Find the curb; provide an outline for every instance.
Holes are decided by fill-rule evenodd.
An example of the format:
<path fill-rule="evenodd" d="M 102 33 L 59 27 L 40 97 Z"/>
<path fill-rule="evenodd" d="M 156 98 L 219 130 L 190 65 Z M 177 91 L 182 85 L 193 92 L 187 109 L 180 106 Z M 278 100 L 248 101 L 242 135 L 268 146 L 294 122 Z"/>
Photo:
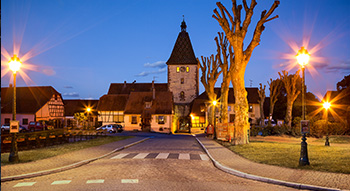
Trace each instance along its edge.
<path fill-rule="evenodd" d="M 209 157 L 213 163 L 215 167 L 225 172 L 239 177 L 253 180 L 277 185 L 290 187 L 298 189 L 316 190 L 319 191 L 341 191 L 340 189 L 323 187 L 319 186 L 310 185 L 298 183 L 289 182 L 270 178 L 259 176 L 254 175 L 242 172 L 225 166 L 221 164 L 213 158 L 209 152 L 201 142 L 196 136 L 194 136 L 203 149 Z"/>
<path fill-rule="evenodd" d="M 150 137 L 148 137 L 143 139 L 127 145 L 117 148 L 110 152 L 101 156 L 90 159 L 85 160 L 68 165 L 65 166 L 52 169 L 41 171 L 30 173 L 19 175 L 10 176 L 1 178 L 1 182 L 5 182 L 14 180 L 18 180 L 23 179 L 36 177 L 54 173 L 60 172 L 75 168 L 89 163 L 94 161 L 105 157 L 114 153 L 130 147 L 150 139 Z"/>

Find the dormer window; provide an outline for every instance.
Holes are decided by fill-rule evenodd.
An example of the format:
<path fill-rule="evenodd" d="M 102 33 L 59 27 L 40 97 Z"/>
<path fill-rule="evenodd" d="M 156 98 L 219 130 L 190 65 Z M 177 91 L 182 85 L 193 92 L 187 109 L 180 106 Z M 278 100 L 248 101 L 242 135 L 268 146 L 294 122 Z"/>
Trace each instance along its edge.
<path fill-rule="evenodd" d="M 151 108 L 152 104 L 152 102 L 145 102 L 145 107 L 146 109 Z"/>

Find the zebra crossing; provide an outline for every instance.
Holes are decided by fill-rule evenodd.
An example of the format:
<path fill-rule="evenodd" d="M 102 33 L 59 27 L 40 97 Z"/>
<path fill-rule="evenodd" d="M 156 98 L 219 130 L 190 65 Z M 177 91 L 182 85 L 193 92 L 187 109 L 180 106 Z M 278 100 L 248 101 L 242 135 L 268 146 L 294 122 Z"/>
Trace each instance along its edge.
<path fill-rule="evenodd" d="M 207 155 L 205 154 L 201 154 L 183 153 L 119 153 L 119 154 L 110 158 L 111 159 L 170 159 L 189 160 L 199 160 L 208 161 L 209 159 Z"/>
<path fill-rule="evenodd" d="M 38 182 L 21 182 L 14 185 L 13 184 L 13 188 L 24 187 L 29 187 L 33 186 Z M 71 183 L 73 181 L 71 180 L 55 180 L 50 184 L 51 186 L 60 185 L 66 185 Z M 86 180 L 85 184 L 101 184 L 105 183 L 105 180 L 103 179 L 94 179 L 92 180 Z M 139 183 L 139 179 L 121 179 L 121 181 L 120 182 L 124 184 L 132 184 Z"/>

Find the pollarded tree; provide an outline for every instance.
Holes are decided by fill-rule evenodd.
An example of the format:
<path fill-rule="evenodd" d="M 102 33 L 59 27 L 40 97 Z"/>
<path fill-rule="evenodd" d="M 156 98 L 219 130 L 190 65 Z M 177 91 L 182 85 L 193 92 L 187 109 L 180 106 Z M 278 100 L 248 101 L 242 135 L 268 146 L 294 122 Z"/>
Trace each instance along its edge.
<path fill-rule="evenodd" d="M 210 101 L 213 101 L 217 99 L 217 94 L 214 92 L 215 84 L 216 83 L 218 78 L 222 71 L 219 71 L 219 65 L 217 57 L 219 56 L 215 55 L 214 57 L 213 53 L 210 57 L 201 57 L 202 63 L 200 62 L 198 58 L 197 57 L 197 61 L 199 64 L 202 72 L 201 81 L 204 87 Z M 208 120 L 209 124 L 214 124 L 215 114 L 214 108 L 213 107 L 209 107 L 208 114 Z"/>
<path fill-rule="evenodd" d="M 261 124 L 259 125 L 264 126 L 265 126 L 264 119 L 265 119 L 264 112 L 264 107 L 263 107 L 266 95 L 265 94 L 266 85 L 262 86 L 261 82 L 259 85 L 260 85 L 259 90 L 258 88 L 259 100 L 258 100 L 260 107 L 260 114 L 261 118 L 260 116 L 261 120 L 260 122 Z"/>
<path fill-rule="evenodd" d="M 271 125 L 271 119 L 273 115 L 275 103 L 277 102 L 278 98 L 278 96 L 282 87 L 282 83 L 280 79 L 272 80 L 272 78 L 270 78 L 270 83 L 268 80 L 267 82 L 269 86 L 270 94 L 270 103 L 269 116 L 269 120 L 268 125 Z"/>
<path fill-rule="evenodd" d="M 234 53 L 233 54 L 232 46 L 228 46 L 228 41 L 224 33 L 220 32 L 222 33 L 218 33 L 219 37 L 219 41 L 217 37 L 215 39 L 217 45 L 218 53 L 218 59 L 219 65 L 221 68 L 222 73 L 223 77 L 223 80 L 221 84 L 221 94 L 220 98 L 221 106 L 221 115 L 220 117 L 222 122 L 224 123 L 228 122 L 228 97 L 230 81 L 231 81 L 230 75 L 233 68 L 233 65 L 229 63 L 232 62 Z M 229 53 L 227 53 L 227 50 L 229 50 Z"/>
<path fill-rule="evenodd" d="M 256 5 L 257 5 L 256 0 L 252 0 L 249 7 L 246 0 L 243 0 L 243 5 L 245 13 L 245 17 L 242 24 L 241 15 L 242 5 L 237 5 L 236 0 L 232 0 L 232 9 L 233 17 L 228 11 L 220 2 L 216 3 L 221 13 L 221 15 L 215 8 L 213 17 L 218 21 L 233 49 L 234 55 L 232 64 L 234 65 L 230 76 L 234 91 L 235 101 L 234 109 L 235 111 L 235 127 L 232 144 L 236 145 L 239 144 L 245 144 L 249 143 L 248 136 L 249 123 L 247 93 L 245 88 L 244 77 L 246 67 L 251 57 L 253 50 L 259 45 L 262 32 L 265 29 L 264 24 L 278 17 L 279 16 L 270 17 L 279 4 L 279 1 L 276 0 L 268 11 L 264 10 L 261 14 L 260 19 L 256 25 L 252 38 L 247 48 L 245 50 L 243 43 L 247 33 L 253 15 L 253 11 Z"/>
<path fill-rule="evenodd" d="M 286 111 L 285 122 L 288 126 L 290 128 L 291 128 L 292 116 L 292 112 L 293 104 L 296 99 L 300 93 L 300 89 L 299 91 L 296 85 L 297 85 L 297 81 L 300 79 L 299 70 L 293 75 L 288 75 L 288 72 L 284 70 L 283 69 L 282 74 L 280 72 L 278 73 L 282 82 L 283 82 L 287 95 L 287 107 Z"/>

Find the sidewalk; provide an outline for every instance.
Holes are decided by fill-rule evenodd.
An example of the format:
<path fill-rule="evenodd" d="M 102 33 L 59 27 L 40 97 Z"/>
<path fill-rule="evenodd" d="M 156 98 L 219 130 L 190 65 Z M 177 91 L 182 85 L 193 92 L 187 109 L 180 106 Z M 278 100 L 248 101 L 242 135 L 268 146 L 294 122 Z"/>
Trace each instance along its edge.
<path fill-rule="evenodd" d="M 37 161 L 16 164 L 3 166 L 1 168 L 1 176 L 2 182 L 8 178 L 5 177 L 19 177 L 19 176 L 32 173 L 43 172 L 43 174 L 48 174 L 47 172 L 54 170 L 58 172 L 67 169 L 73 168 L 80 165 L 85 164 L 95 159 L 114 151 L 115 150 L 124 148 L 125 146 L 145 139 L 145 137 L 135 137 L 126 139 L 94 147 L 92 147 L 81 150 L 76 151 Z M 27 177 L 32 177 L 33 175 Z"/>
<path fill-rule="evenodd" d="M 317 187 L 313 188 L 312 185 L 334 189 L 350 190 L 350 175 L 346 174 L 334 173 L 321 172 L 317 171 L 305 170 L 292 169 L 281 167 L 257 163 L 248 160 L 243 158 L 224 147 L 211 139 L 204 138 L 204 135 L 197 135 L 196 137 L 202 144 L 213 159 L 214 164 L 223 170 L 227 172 L 231 172 L 239 176 L 245 177 L 254 179 L 279 184 L 273 180 L 280 180 L 285 182 L 284 186 L 285 185 L 289 185 L 291 182 L 290 186 L 301 184 L 302 186 L 298 188 L 310 189 L 317 189 Z"/>

